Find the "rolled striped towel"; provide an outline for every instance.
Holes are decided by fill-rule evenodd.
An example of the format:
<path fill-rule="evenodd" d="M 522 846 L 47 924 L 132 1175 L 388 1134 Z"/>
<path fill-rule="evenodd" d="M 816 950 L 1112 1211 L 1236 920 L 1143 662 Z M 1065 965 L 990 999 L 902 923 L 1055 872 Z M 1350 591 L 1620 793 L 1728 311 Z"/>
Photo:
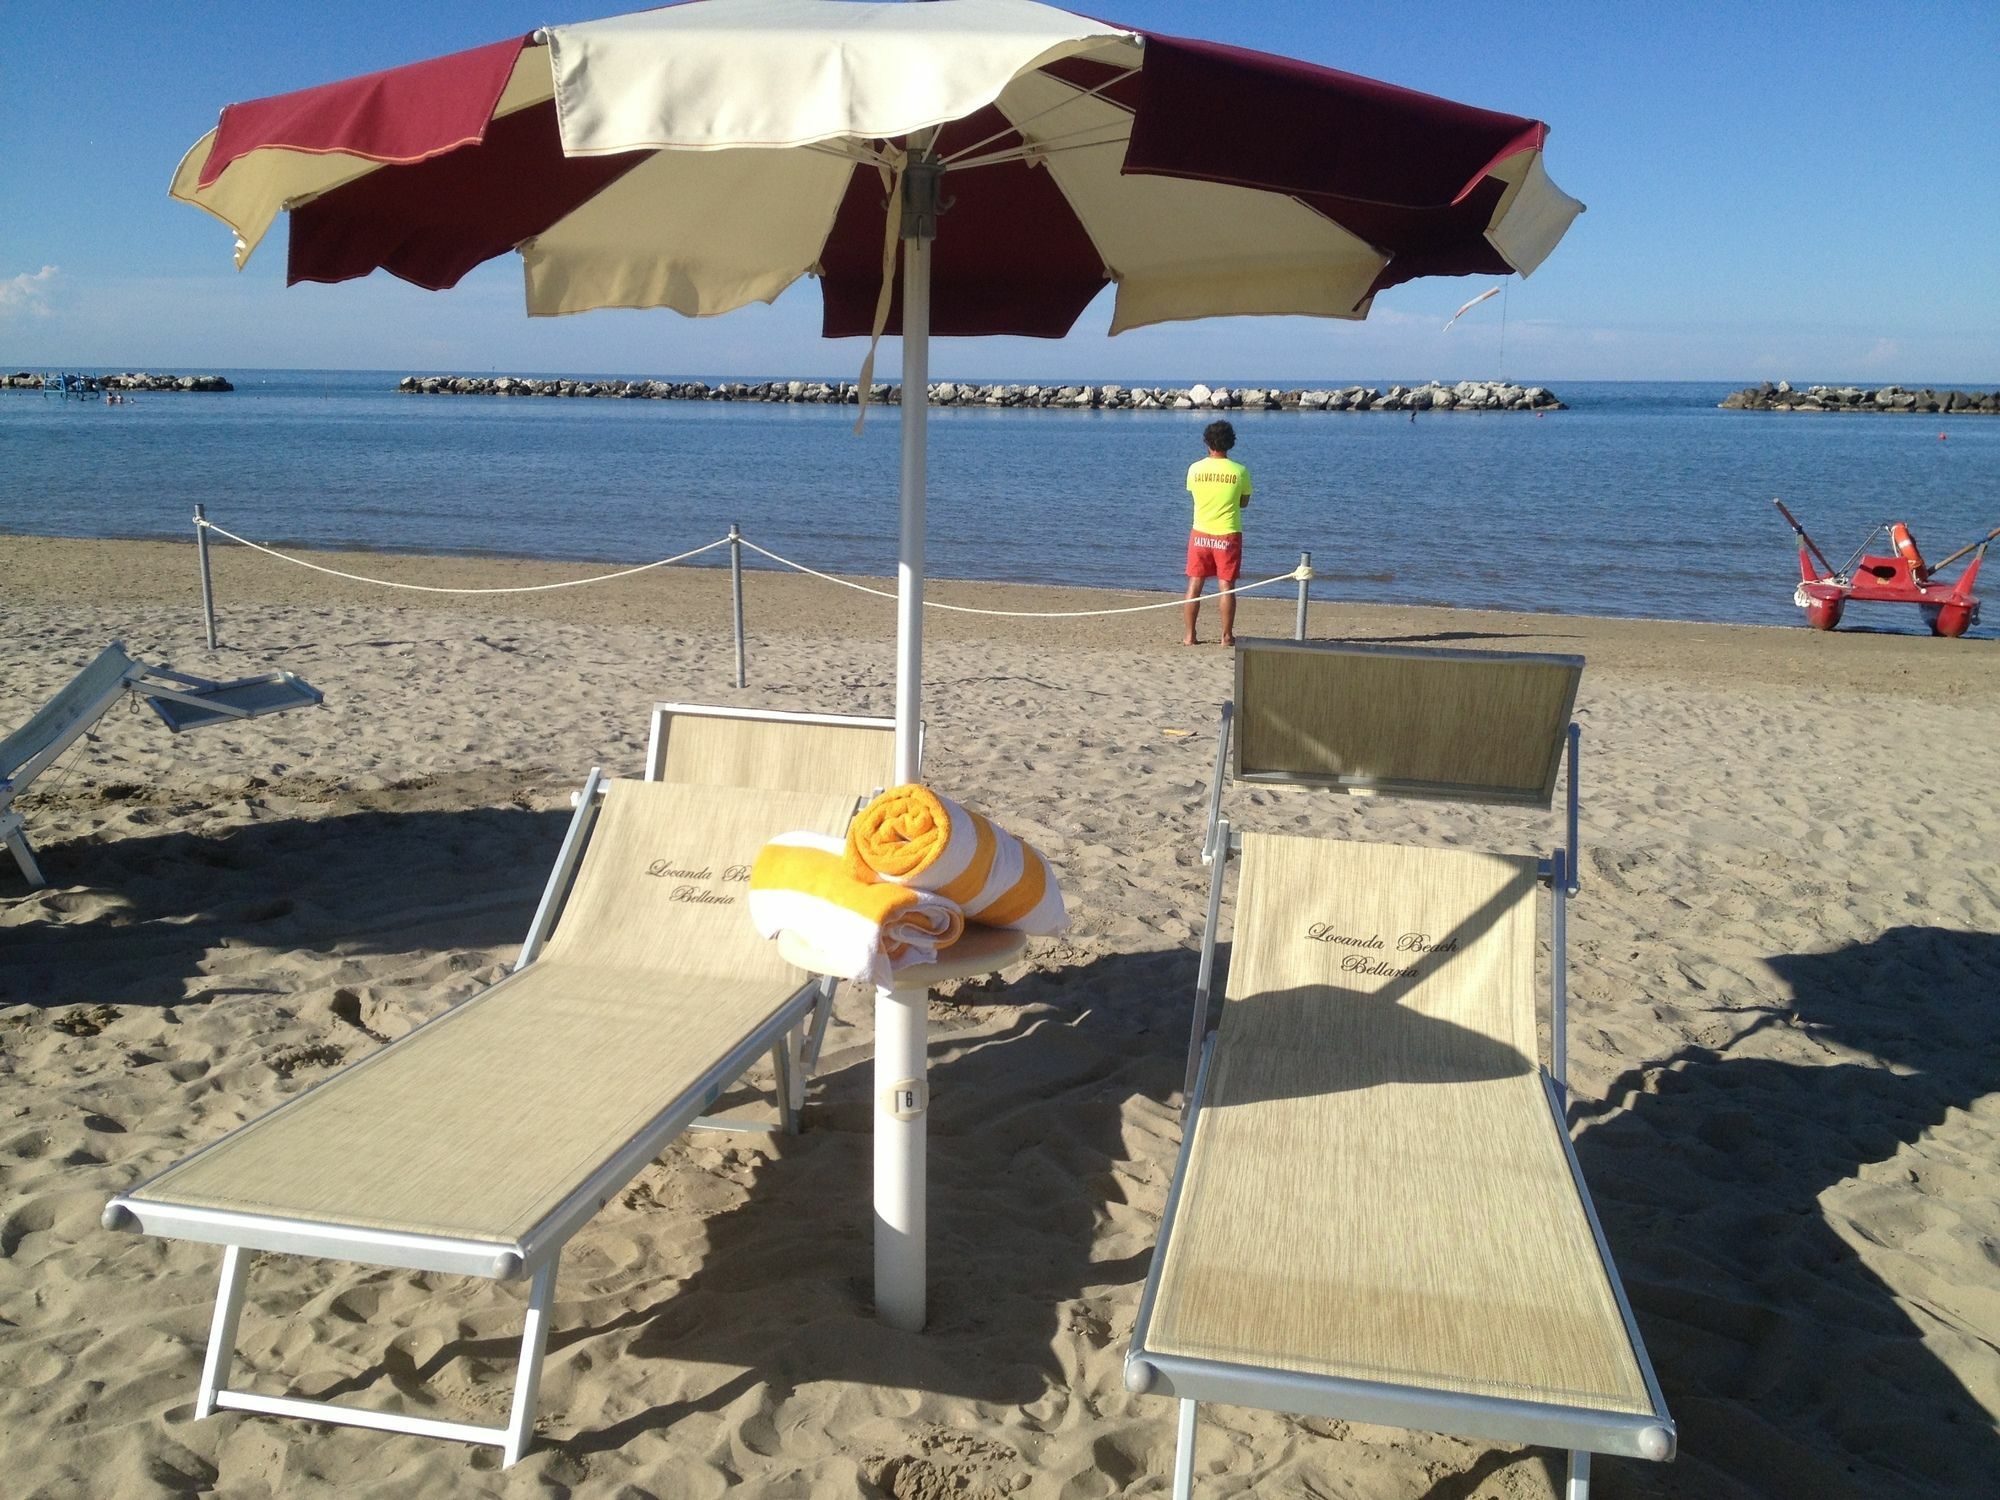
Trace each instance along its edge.
<path fill-rule="evenodd" d="M 841 841 L 808 831 L 783 834 L 762 847 L 752 865 L 747 905 L 752 922 L 761 936 L 773 939 L 782 929 L 794 932 L 827 962 L 827 972 L 881 986 L 889 984 L 892 972 L 907 965 L 935 961 L 938 951 L 956 941 L 964 929 L 964 915 L 956 904 L 938 895 L 889 883 L 858 879 L 849 871 Z"/>
<path fill-rule="evenodd" d="M 957 903 L 971 921 L 1047 936 L 1067 930 L 1069 921 L 1055 872 L 1041 854 L 988 819 L 921 785 L 905 784 L 880 793 L 850 824 L 847 841 L 848 866 L 858 879 L 870 874 L 884 881 L 936 893 Z"/>

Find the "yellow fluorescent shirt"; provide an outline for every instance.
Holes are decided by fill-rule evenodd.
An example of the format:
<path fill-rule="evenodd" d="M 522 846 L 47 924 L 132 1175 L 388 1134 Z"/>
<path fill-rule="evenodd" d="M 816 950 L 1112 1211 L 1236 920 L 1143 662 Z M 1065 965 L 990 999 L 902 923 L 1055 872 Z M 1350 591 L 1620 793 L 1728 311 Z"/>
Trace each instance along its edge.
<path fill-rule="evenodd" d="M 1241 532 L 1240 513 L 1242 502 L 1252 496 L 1251 479 L 1247 467 L 1230 459 L 1209 457 L 1190 465 L 1187 476 L 1187 488 L 1193 499 L 1193 530 L 1216 535 L 1230 535 Z"/>

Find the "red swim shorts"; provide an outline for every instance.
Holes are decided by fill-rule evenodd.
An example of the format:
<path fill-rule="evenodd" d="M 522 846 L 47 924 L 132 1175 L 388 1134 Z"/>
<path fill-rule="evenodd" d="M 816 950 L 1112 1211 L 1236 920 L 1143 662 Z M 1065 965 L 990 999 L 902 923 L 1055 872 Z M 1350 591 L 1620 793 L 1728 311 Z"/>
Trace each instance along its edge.
<path fill-rule="evenodd" d="M 1208 534 L 1197 530 L 1190 533 L 1187 552 L 1186 573 L 1191 580 L 1213 576 L 1223 583 L 1231 583 L 1237 580 L 1240 570 L 1242 550 L 1242 533 L 1223 535 Z"/>

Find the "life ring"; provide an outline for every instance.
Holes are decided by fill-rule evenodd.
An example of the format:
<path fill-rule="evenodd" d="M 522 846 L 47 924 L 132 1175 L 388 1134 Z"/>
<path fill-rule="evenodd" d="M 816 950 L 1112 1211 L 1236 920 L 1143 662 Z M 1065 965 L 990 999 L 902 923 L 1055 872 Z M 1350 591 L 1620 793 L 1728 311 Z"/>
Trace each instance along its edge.
<path fill-rule="evenodd" d="M 1901 521 L 1889 525 L 1889 537 L 1896 555 L 1910 566 L 1913 577 L 1920 579 L 1928 575 L 1929 569 L 1907 525 Z"/>

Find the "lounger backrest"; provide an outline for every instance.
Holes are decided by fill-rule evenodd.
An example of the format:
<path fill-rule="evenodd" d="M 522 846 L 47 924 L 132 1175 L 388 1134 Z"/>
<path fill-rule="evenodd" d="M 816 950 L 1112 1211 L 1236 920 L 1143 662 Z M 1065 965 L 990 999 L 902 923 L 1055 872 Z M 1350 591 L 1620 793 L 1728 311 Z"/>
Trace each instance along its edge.
<path fill-rule="evenodd" d="M 573 960 L 596 966 L 784 982 L 801 978 L 752 928 L 745 905 L 750 867 L 759 848 L 778 833 L 799 829 L 840 837 L 855 806 L 855 793 L 774 792 L 612 779 L 606 784 L 604 801 L 562 915 L 539 963 Z"/>
<path fill-rule="evenodd" d="M 98 717 L 121 690 L 134 662 L 119 643 L 113 642 L 20 728 L 0 742 L 0 779 L 10 778 L 52 745 L 58 744 L 79 722 Z"/>
<path fill-rule="evenodd" d="M 686 705 L 656 706 L 650 779 L 684 784 L 863 794 L 894 784 L 894 726 L 892 720 L 838 717 L 780 718 L 718 713 Z"/>
<path fill-rule="evenodd" d="M 1582 664 L 1580 657 L 1245 640 L 1237 648 L 1233 774 L 1238 780 L 1319 785 L 1355 792 L 1550 806 Z"/>

